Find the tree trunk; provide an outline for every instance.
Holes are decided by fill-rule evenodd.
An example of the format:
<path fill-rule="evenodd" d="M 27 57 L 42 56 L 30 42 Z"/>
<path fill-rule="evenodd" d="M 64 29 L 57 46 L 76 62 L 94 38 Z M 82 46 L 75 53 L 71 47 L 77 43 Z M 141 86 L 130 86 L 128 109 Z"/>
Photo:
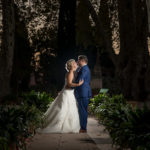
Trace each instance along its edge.
<path fill-rule="evenodd" d="M 120 47 L 119 62 L 118 71 L 121 83 L 122 89 L 122 91 L 124 95 L 127 99 L 142 100 L 146 98 L 145 87 L 145 77 L 148 64 L 149 54 L 148 56 L 147 35 L 147 16 L 146 3 L 145 1 L 137 0 L 125 0 L 127 1 L 122 0 L 118 0 L 119 8 L 119 14 L 120 36 Z"/>
<path fill-rule="evenodd" d="M 106 49 L 109 54 L 110 58 L 111 58 L 113 63 L 115 64 L 113 65 L 117 65 L 117 57 L 114 52 L 112 48 L 112 41 L 111 41 L 109 33 L 105 30 L 104 24 L 101 17 L 99 17 L 93 7 L 91 2 L 89 1 L 91 0 L 84 0 L 85 5 L 88 7 L 90 13 L 92 18 L 95 23 L 97 30 L 97 34 L 98 34 L 102 37 L 103 41 L 103 45 L 105 45 Z"/>
<path fill-rule="evenodd" d="M 60 84 L 60 87 L 61 89 L 64 82 L 65 67 L 65 63 L 68 59 L 76 57 L 75 56 L 76 45 L 75 34 L 75 16 L 76 4 L 76 0 L 61 0 L 60 5 L 59 21 L 58 30 L 58 61 L 60 70 L 59 71 L 57 79 L 58 80 L 58 84 Z"/>
<path fill-rule="evenodd" d="M 149 35 L 150 33 L 150 0 L 146 0 L 147 6 L 148 19 L 148 23 Z"/>
<path fill-rule="evenodd" d="M 94 94 L 98 94 L 100 89 L 102 88 L 102 75 L 100 63 L 100 53 L 98 49 L 96 55 L 97 53 L 96 62 L 96 63 L 92 72 L 91 87 L 93 89 L 97 89 L 98 90 L 97 93 Z"/>
<path fill-rule="evenodd" d="M 91 0 L 84 0 L 85 3 L 87 7 L 88 7 L 93 20 L 99 30 L 98 34 L 99 34 L 103 37 L 106 48 L 109 53 L 110 57 L 115 65 L 117 69 L 117 72 L 120 78 L 122 89 L 122 91 L 124 95 L 127 99 L 142 100 L 147 98 L 148 93 L 150 92 L 150 88 L 148 88 L 150 81 L 147 84 L 147 80 L 149 77 L 149 65 L 150 67 L 148 51 L 147 38 L 148 29 L 147 14 L 146 1 L 136 0 L 118 0 L 119 10 L 119 16 L 120 38 L 120 53 L 118 58 L 116 62 L 116 57 L 113 52 L 111 47 L 112 47 L 110 39 L 106 32 L 105 32 L 103 23 L 101 19 L 97 15 L 90 1 Z"/>
<path fill-rule="evenodd" d="M 58 30 L 58 56 L 62 57 L 62 56 L 66 55 L 66 53 L 71 55 L 71 56 L 75 55 L 75 47 L 76 43 L 75 38 L 75 16 L 76 4 L 76 0 L 70 0 L 72 1 L 65 0 L 61 0 L 60 5 L 59 21 Z"/>
<path fill-rule="evenodd" d="M 3 34 L 2 30 L 3 26 L 2 19 L 2 2 L 0 0 L 0 53 L 2 49 L 2 32 Z"/>
<path fill-rule="evenodd" d="M 12 92 L 14 96 L 16 96 L 21 92 L 30 90 L 29 89 L 29 84 L 30 74 L 32 70 L 31 65 L 31 61 L 33 54 L 33 52 L 29 45 L 28 37 L 28 33 L 26 28 L 24 20 L 20 21 L 19 11 L 16 5 L 15 7 L 14 7 L 15 15 L 15 29 L 16 27 L 15 34 L 14 52 L 13 64 L 12 68 L 11 83 Z"/>
<path fill-rule="evenodd" d="M 107 36 L 107 42 L 108 40 L 110 45 L 109 47 L 111 52 L 113 51 L 112 44 L 112 33 L 111 24 L 111 20 L 109 12 L 109 7 L 108 2 L 105 1 L 107 0 L 101 0 L 100 3 L 99 13 L 98 15 L 102 24 L 103 24 L 103 28 L 105 32 L 106 38 Z M 105 47 L 105 45 L 102 46 Z M 99 37 L 100 39 L 100 34 Z M 107 43 L 102 43 L 105 44 Z"/>
<path fill-rule="evenodd" d="M 13 60 L 14 50 L 14 34 L 15 26 L 14 9 L 14 1 L 12 0 L 2 0 L 2 5 L 3 23 L 3 27 L 2 44 L 2 49 L 0 52 L 0 85 L 1 83 L 0 90 L 0 98 L 1 98 L 11 93 L 10 82 L 11 75 L 12 71 Z"/>
<path fill-rule="evenodd" d="M 78 48 L 78 53 L 82 53 L 87 55 L 88 51 L 87 53 L 88 46 L 94 45 L 93 44 L 93 37 L 92 33 L 93 28 L 91 27 L 91 23 L 89 19 L 89 11 L 87 7 L 85 5 L 83 1 L 77 1 L 76 16 L 76 44 Z"/>

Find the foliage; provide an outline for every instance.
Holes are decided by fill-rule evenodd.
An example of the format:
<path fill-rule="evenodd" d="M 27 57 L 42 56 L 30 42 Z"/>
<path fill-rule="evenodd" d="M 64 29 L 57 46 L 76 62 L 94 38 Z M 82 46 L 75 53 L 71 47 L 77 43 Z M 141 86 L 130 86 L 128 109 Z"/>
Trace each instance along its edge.
<path fill-rule="evenodd" d="M 42 116 L 43 114 L 47 109 L 49 105 L 53 100 L 53 98 L 49 95 L 51 94 L 46 94 L 46 92 L 40 93 L 41 92 L 30 91 L 32 92 L 22 94 L 22 98 L 21 96 L 22 101 L 20 105 L 7 105 L 5 102 L 5 105 L 1 106 L 0 107 L 0 149 L 4 150 L 8 150 L 9 146 L 11 143 L 15 143 L 19 148 L 25 148 L 26 142 L 25 144 L 25 139 L 31 136 L 35 133 L 35 129 L 41 126 L 43 119 L 42 121 Z"/>
<path fill-rule="evenodd" d="M 16 143 L 17 146 L 21 148 L 25 147 L 25 139 L 33 134 L 34 131 L 30 129 L 34 128 L 33 129 L 40 123 L 41 112 L 34 106 L 23 105 L 19 106 L 15 105 L 17 106 L 6 106 L 8 107 L 1 106 L 0 111 L 0 149 L 4 149 L 2 150 L 8 149 L 9 145 L 12 143 Z"/>
<path fill-rule="evenodd" d="M 107 100 L 109 98 L 108 95 L 104 94 L 99 94 L 95 96 L 93 96 L 95 97 L 90 99 L 90 104 L 89 105 L 92 112 L 93 113 L 94 113 L 97 107 L 102 103 L 103 103 L 103 101 Z"/>
<path fill-rule="evenodd" d="M 121 95 L 115 95 L 111 97 L 108 95 L 104 94 L 100 94 L 96 96 L 92 100 L 91 98 L 91 102 L 90 106 L 99 119 L 100 122 L 105 126 L 109 133 L 113 141 L 113 144 L 116 144 L 120 146 L 120 149 L 126 148 L 130 148 L 132 150 L 146 150 L 150 149 L 150 122 L 148 118 L 150 114 L 150 109 L 145 105 L 144 107 L 140 109 L 136 107 L 134 109 L 131 105 L 127 104 L 123 96 Z"/>
<path fill-rule="evenodd" d="M 55 91 L 57 88 L 57 72 L 56 67 L 52 66 L 56 64 L 57 57 L 58 41 L 57 42 L 58 26 L 59 9 L 60 7 L 59 5 L 60 1 L 58 0 L 50 0 L 44 1 L 40 0 L 36 1 L 19 0 L 15 0 L 15 4 L 17 7 L 18 12 L 17 13 L 20 22 L 24 22 L 25 27 L 28 32 L 28 37 L 24 36 L 24 32 L 22 32 L 18 35 L 23 37 L 21 38 L 26 38 L 27 41 L 30 42 L 30 48 L 26 49 L 26 54 L 22 54 L 27 56 L 27 52 L 32 52 L 32 60 L 30 60 L 29 64 L 27 60 L 23 64 L 27 64 L 31 66 L 32 64 L 32 67 L 30 71 L 31 72 L 35 73 L 35 77 L 36 83 L 35 87 L 31 87 L 31 89 L 36 89 L 42 91 L 49 90 L 54 91 L 54 95 L 55 95 Z M 16 41 L 16 45 L 20 45 L 20 43 L 24 42 L 23 40 L 19 38 L 19 44 L 17 39 Z M 25 46 L 21 47 L 19 47 L 19 50 L 21 49 L 24 51 Z M 20 62 L 20 55 L 17 61 L 19 60 Z M 17 31 L 20 28 L 16 27 Z M 20 63 L 17 63 L 18 66 L 20 66 Z M 22 84 L 27 84 L 27 81 Z M 23 51 L 19 51 L 16 53 L 19 53 Z M 25 70 L 29 71 L 29 68 Z M 26 71 L 22 74 L 24 75 Z M 25 57 L 26 59 L 29 57 Z M 23 68 L 25 67 L 20 67 Z"/>
<path fill-rule="evenodd" d="M 48 108 L 50 103 L 54 100 L 53 99 L 50 94 L 48 94 L 45 92 L 39 93 L 41 92 L 39 92 L 32 91 L 28 93 L 24 93 L 22 96 L 23 102 L 29 105 L 30 106 L 34 105 L 32 106 L 34 106 L 42 112 L 44 113 Z"/>

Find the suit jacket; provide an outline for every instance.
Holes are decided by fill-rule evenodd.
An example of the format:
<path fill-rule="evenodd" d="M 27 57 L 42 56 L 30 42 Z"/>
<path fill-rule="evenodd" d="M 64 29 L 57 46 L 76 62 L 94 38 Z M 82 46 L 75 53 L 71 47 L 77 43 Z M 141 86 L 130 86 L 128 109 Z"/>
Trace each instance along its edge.
<path fill-rule="evenodd" d="M 75 88 L 75 94 L 76 98 L 90 98 L 92 96 L 91 87 L 90 89 L 91 74 L 88 66 L 86 65 L 82 67 L 80 71 L 79 71 L 77 75 L 75 83 L 76 82 L 77 84 L 80 80 L 84 80 L 84 83 L 80 86 Z"/>

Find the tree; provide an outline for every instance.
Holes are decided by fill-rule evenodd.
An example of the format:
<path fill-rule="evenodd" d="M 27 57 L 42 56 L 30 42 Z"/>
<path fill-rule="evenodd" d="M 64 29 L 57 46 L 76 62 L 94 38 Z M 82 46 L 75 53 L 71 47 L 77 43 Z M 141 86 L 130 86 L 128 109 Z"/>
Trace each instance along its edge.
<path fill-rule="evenodd" d="M 14 53 L 13 65 L 12 69 L 11 82 L 11 86 L 13 94 L 13 95 L 17 96 L 20 92 L 29 90 L 29 82 L 31 71 L 33 70 L 31 66 L 31 63 L 33 55 L 33 49 L 31 49 L 28 38 L 28 35 L 27 28 L 26 28 L 24 20 L 21 20 L 18 12 L 18 8 L 15 4 L 15 34 L 14 32 L 15 36 Z"/>
<path fill-rule="evenodd" d="M 13 62 L 14 48 L 14 38 L 15 24 L 14 7 L 14 1 L 12 0 L 2 0 L 2 8 L 3 22 L 2 20 L 3 26 L 2 45 L 2 49 L 0 52 L 0 84 L 1 82 L 0 91 L 0 98 L 1 98 L 11 93 L 10 83 L 12 71 Z"/>
<path fill-rule="evenodd" d="M 58 51 L 57 56 L 58 54 L 58 59 L 59 67 L 57 68 L 60 68 L 57 78 L 58 80 L 59 85 L 60 83 L 60 88 L 62 88 L 62 86 L 64 83 L 65 67 L 65 63 L 68 59 L 73 58 L 76 56 L 76 44 L 75 35 L 76 37 L 75 30 L 75 23 L 76 5 L 76 0 L 70 0 L 72 1 L 65 0 L 61 0 L 60 3 L 59 21 L 58 26 Z"/>
<path fill-rule="evenodd" d="M 32 54 L 32 62 L 29 63 L 32 64 L 32 71 L 35 76 L 36 81 L 36 85 L 33 88 L 37 90 L 44 91 L 42 90 L 49 92 L 50 90 L 53 94 L 57 93 L 52 91 L 57 89 L 57 79 L 58 71 L 57 67 L 53 67 L 57 65 L 56 59 L 57 60 L 58 45 L 57 38 L 58 29 L 59 7 L 59 0 L 53 0 L 41 1 L 43 0 L 35 1 L 28 1 L 24 0 L 20 1 L 21 0 L 16 0 L 16 4 L 18 8 L 19 12 L 18 13 L 20 17 L 21 22 L 24 22 L 25 26 L 25 31 L 28 30 L 28 38 L 26 35 L 26 31 L 21 35 L 23 39 L 22 40 L 28 42 L 26 43 L 30 42 L 30 46 L 27 51 L 25 55 L 33 53 Z M 29 59 L 29 57 L 25 57 L 28 58 L 26 62 L 26 67 L 27 67 Z M 24 27 L 21 25 L 20 29 Z"/>
<path fill-rule="evenodd" d="M 147 12 L 146 3 L 145 1 L 137 0 L 131 0 L 133 1 L 128 0 L 124 1 L 125 0 L 120 0 L 118 1 L 119 11 L 119 15 L 120 37 L 120 47 L 119 62 L 118 71 L 121 83 L 123 94 L 129 99 L 141 100 L 146 98 L 146 91 L 145 86 L 146 80 L 145 76 L 147 72 L 148 66 L 148 62 L 149 58 L 147 41 L 148 31 Z"/>
<path fill-rule="evenodd" d="M 101 19 L 97 14 L 93 7 L 91 2 L 88 0 L 84 0 L 85 5 L 88 7 L 89 11 L 89 14 L 90 12 L 92 18 L 95 23 L 95 25 L 97 29 L 97 34 L 99 34 L 102 38 L 104 44 L 102 44 L 106 46 L 106 50 L 108 51 L 110 57 L 115 65 L 117 65 L 116 57 L 117 57 L 114 52 L 113 50 L 112 52 L 112 43 L 110 38 L 109 37 L 109 36 L 106 31 L 104 27 L 104 25 L 102 21 L 101 20 Z"/>
<path fill-rule="evenodd" d="M 90 1 L 88 0 L 84 0 L 85 4 L 88 8 L 93 20 L 99 31 L 98 34 L 102 36 L 103 36 L 103 41 L 106 46 L 106 49 L 109 53 L 110 57 L 115 65 L 117 72 L 119 78 L 121 83 L 122 91 L 124 95 L 127 99 L 132 99 L 137 100 L 146 99 L 147 94 L 146 87 L 146 80 L 145 76 L 147 76 L 149 57 L 148 53 L 147 38 L 148 29 L 147 28 L 147 15 L 146 2 L 144 1 L 139 1 L 141 0 L 135 1 L 136 0 L 130 1 L 131 0 L 123 1 L 125 0 L 118 1 L 119 24 L 120 42 L 120 54 L 117 56 L 113 53 L 112 48 L 112 44 L 109 37 L 108 33 L 105 30 L 103 22 L 101 18 L 99 18 L 94 9 Z"/>

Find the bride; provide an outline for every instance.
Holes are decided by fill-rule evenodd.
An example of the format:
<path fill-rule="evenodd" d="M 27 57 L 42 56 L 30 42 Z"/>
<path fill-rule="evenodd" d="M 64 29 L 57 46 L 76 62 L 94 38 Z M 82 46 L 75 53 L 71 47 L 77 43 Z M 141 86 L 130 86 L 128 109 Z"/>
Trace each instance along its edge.
<path fill-rule="evenodd" d="M 78 110 L 77 104 L 74 93 L 74 89 L 70 87 L 76 87 L 82 85 L 84 81 L 83 80 L 78 83 L 73 83 L 74 77 L 74 72 L 76 71 L 77 67 L 77 65 L 74 59 L 71 59 L 66 62 L 66 67 L 67 73 L 65 79 L 65 83 L 64 87 L 60 93 L 53 102 L 48 109 L 44 115 L 44 126 L 42 129 L 38 129 L 37 132 L 42 133 L 79 133 L 80 127 L 79 115 Z"/>

